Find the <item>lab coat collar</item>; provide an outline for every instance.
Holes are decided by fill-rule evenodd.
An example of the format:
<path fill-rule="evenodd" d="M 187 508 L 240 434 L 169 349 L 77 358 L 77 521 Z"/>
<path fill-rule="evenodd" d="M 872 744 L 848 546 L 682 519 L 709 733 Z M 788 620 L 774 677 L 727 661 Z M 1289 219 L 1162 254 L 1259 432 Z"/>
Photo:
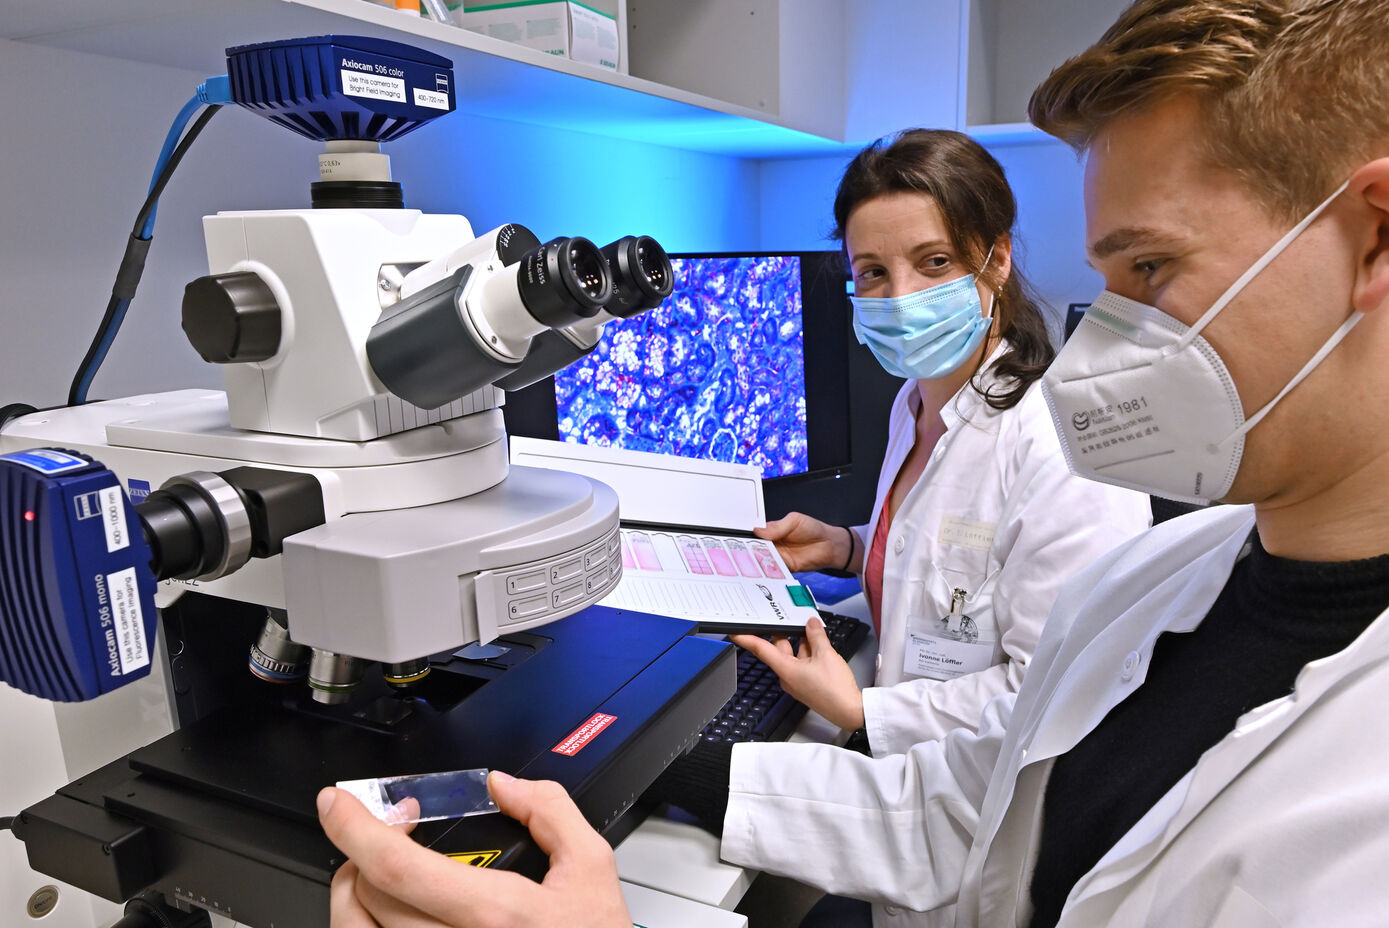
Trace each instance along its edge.
<path fill-rule="evenodd" d="M 1000 380 L 993 367 L 996 363 L 1011 346 L 1007 339 L 1001 339 L 985 360 L 979 373 L 969 379 L 943 406 L 939 413 L 948 432 L 964 421 L 979 425 L 980 417 L 995 415 L 999 412 L 985 402 L 979 390 L 974 387 L 976 380 L 980 389 L 986 391 Z M 907 398 L 908 408 L 914 421 L 920 412 L 922 401 L 916 381 L 912 381 L 907 384 L 911 391 Z"/>

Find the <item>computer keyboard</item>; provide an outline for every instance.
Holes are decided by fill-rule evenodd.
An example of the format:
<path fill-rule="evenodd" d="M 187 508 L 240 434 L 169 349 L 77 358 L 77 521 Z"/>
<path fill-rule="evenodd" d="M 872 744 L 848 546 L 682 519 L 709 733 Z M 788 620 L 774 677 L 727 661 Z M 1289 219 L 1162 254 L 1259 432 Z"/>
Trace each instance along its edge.
<path fill-rule="evenodd" d="M 785 740 L 809 709 L 783 691 L 777 676 L 769 667 L 748 651 L 738 653 L 738 681 L 736 693 L 700 733 L 704 741 L 752 742 Z M 835 650 L 847 660 L 863 645 L 870 627 L 854 618 L 821 611 L 828 635 Z"/>

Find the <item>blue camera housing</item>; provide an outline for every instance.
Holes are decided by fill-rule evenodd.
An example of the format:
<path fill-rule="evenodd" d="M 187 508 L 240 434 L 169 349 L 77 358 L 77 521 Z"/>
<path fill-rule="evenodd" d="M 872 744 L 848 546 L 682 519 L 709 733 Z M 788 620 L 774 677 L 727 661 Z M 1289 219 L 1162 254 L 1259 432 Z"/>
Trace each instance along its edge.
<path fill-rule="evenodd" d="M 154 598 L 156 583 L 139 519 L 112 471 L 84 456 L 56 449 L 33 449 L 0 456 L 0 680 L 40 698 L 70 702 L 90 699 L 148 675 L 152 664 L 156 617 Z"/>
<path fill-rule="evenodd" d="M 359 140 L 381 142 L 393 140 L 454 109 L 453 65 L 449 59 L 398 42 L 359 36 L 328 35 L 318 37 L 284 40 L 232 47 L 226 50 L 232 98 L 239 105 L 308 138 L 319 140 Z"/>

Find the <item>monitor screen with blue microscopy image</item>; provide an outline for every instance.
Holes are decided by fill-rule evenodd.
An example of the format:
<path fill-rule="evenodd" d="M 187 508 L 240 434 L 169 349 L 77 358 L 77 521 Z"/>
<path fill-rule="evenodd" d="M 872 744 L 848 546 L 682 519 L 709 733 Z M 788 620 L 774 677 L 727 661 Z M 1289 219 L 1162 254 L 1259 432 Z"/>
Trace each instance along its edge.
<path fill-rule="evenodd" d="M 802 474 L 812 469 L 807 412 L 807 386 L 802 255 L 671 256 L 675 280 L 673 293 L 659 308 L 633 318 L 609 323 L 596 350 L 555 376 L 554 388 L 559 438 L 566 441 L 753 465 L 767 478 Z"/>

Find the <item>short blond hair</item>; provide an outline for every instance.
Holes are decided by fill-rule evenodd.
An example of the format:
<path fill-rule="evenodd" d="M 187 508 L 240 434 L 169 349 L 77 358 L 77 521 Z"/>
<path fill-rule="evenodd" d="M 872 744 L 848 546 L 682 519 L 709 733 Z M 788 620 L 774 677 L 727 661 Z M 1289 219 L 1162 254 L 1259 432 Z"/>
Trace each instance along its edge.
<path fill-rule="evenodd" d="M 1383 0 L 1137 0 L 1093 47 L 1057 68 L 1033 93 L 1028 114 L 1036 126 L 1084 151 L 1111 119 L 1181 95 L 1191 94 L 1202 104 L 1206 126 L 1205 150 L 1214 165 L 1239 175 L 1252 193 L 1274 213 L 1287 218 L 1304 213 L 1329 194 L 1355 164 L 1381 155 L 1389 141 L 1389 13 Z"/>

